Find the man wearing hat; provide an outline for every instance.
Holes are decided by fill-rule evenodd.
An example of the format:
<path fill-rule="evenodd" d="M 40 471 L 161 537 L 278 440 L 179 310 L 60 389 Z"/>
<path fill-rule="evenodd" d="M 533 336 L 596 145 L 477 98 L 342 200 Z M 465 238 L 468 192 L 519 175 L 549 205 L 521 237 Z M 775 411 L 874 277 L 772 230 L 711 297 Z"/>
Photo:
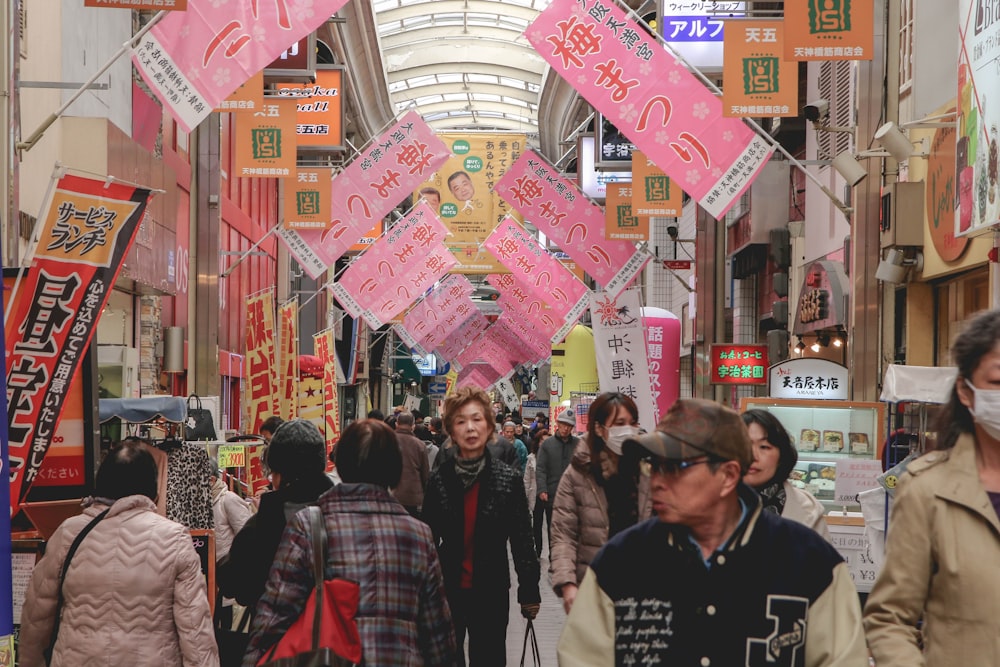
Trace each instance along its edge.
<path fill-rule="evenodd" d="M 551 540 L 552 503 L 563 473 L 568 466 L 579 440 L 573 433 L 576 427 L 576 417 L 573 409 L 568 408 L 557 416 L 554 434 L 541 443 L 536 458 L 536 482 L 537 496 L 536 503 L 540 503 L 544 510 L 548 534 Z M 540 557 L 542 544 L 536 545 L 536 551 Z M 536 535 L 541 536 L 540 530 L 536 530 Z"/>
<path fill-rule="evenodd" d="M 616 535 L 600 551 L 590 565 L 563 630 L 558 647 L 560 666 L 642 664 L 767 667 L 866 666 L 868 662 L 857 593 L 844 560 L 823 538 L 810 529 L 762 510 L 758 496 L 740 480 L 753 461 L 750 438 L 738 414 L 716 403 L 700 399 L 678 399 L 654 431 L 623 443 L 624 456 L 638 457 L 651 468 L 654 517 Z"/>

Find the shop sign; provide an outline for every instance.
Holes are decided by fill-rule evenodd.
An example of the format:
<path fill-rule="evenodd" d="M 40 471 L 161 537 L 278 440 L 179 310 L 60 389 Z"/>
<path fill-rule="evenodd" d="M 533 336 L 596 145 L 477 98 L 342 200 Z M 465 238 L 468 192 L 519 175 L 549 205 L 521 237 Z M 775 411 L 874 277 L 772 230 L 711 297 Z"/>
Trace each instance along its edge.
<path fill-rule="evenodd" d="M 762 116 L 797 116 L 799 112 L 798 97 L 798 63 L 785 60 L 783 46 L 783 21 L 759 21 L 731 20 L 725 32 L 723 78 L 735 84 L 725 86 L 723 93 L 723 115 L 731 117 Z"/>
<path fill-rule="evenodd" d="M 633 178 L 632 201 L 633 211 L 636 215 L 677 217 L 681 214 L 683 201 L 683 192 L 677 183 L 672 182 L 670 178 L 640 151 L 636 150 L 632 154 L 632 170 Z"/>
<path fill-rule="evenodd" d="M 828 360 L 813 358 L 800 358 L 785 361 L 770 367 L 767 376 L 769 388 L 769 397 L 774 398 L 837 400 L 848 400 L 848 369 L 844 366 Z"/>
<path fill-rule="evenodd" d="M 605 240 L 622 240 L 636 242 L 649 240 L 650 216 L 636 214 L 633 205 L 633 190 L 631 182 L 609 184 L 605 210 Z"/>
<path fill-rule="evenodd" d="M 950 262 L 958 260 L 965 251 L 970 241 L 967 236 L 956 236 L 955 221 L 957 206 L 961 203 L 957 195 L 958 191 L 959 173 L 964 165 L 957 165 L 956 140 L 956 131 L 954 127 L 937 128 L 934 134 L 927 166 L 927 184 L 924 190 L 928 229 L 934 247 L 943 261 Z"/>
<path fill-rule="evenodd" d="M 252 111 L 257 110 L 263 102 L 264 93 L 263 89 L 264 79 L 262 70 L 249 79 L 221 102 L 215 110 L 219 112 Z"/>
<path fill-rule="evenodd" d="M 315 83 L 280 83 L 275 86 L 279 96 L 296 99 L 296 134 L 298 147 L 327 148 L 339 147 L 343 144 L 342 129 L 343 110 L 342 103 L 342 69 L 318 69 L 315 74 Z"/>
<path fill-rule="evenodd" d="M 295 173 L 297 152 L 295 102 L 290 99 L 269 98 L 258 111 L 236 114 L 234 135 L 235 149 L 234 176 L 271 178 L 286 177 Z"/>
<path fill-rule="evenodd" d="M 843 311 L 846 279 L 842 265 L 836 262 L 823 260 L 815 262 L 808 267 L 798 301 L 792 334 L 802 334 L 823 329 L 840 328 L 844 327 L 845 320 Z"/>
<path fill-rule="evenodd" d="M 285 180 L 286 189 L 284 201 L 284 227 L 288 229 L 314 229 L 325 230 L 331 226 L 331 188 L 332 170 L 328 168 L 305 168 L 299 167 L 293 177 Z"/>
<path fill-rule="evenodd" d="M 711 349 L 711 384 L 719 384 L 742 385 L 766 384 L 766 370 L 768 366 L 767 345 L 746 345 L 712 344 Z"/>
<path fill-rule="evenodd" d="M 872 60 L 874 52 L 874 3 L 857 0 L 799 0 L 785 4 L 784 22 L 786 27 L 785 58 L 791 61 L 866 60 Z"/>

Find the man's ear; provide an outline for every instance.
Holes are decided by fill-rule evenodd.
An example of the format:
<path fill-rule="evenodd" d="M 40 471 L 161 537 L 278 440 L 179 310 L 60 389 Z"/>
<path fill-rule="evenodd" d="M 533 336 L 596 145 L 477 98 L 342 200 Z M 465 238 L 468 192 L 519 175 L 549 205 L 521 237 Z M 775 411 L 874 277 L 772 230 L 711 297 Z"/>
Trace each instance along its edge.
<path fill-rule="evenodd" d="M 971 383 L 962 377 L 960 376 L 956 378 L 955 387 L 959 400 L 963 405 L 971 410 L 973 408 L 975 395 L 969 385 Z"/>
<path fill-rule="evenodd" d="M 736 488 L 742 479 L 743 473 L 740 464 L 736 461 L 729 460 L 724 462 L 720 465 L 719 472 L 723 474 L 723 483 L 720 491 L 720 495 L 728 495 L 735 492 Z"/>

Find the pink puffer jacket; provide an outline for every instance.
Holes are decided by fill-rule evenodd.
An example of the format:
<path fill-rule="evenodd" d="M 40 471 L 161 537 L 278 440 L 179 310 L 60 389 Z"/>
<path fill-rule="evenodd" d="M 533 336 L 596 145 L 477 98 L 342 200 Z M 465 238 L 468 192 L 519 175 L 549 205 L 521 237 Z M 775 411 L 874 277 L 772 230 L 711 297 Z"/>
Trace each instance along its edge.
<path fill-rule="evenodd" d="M 219 663 L 205 581 L 188 529 L 157 514 L 155 504 L 144 496 L 129 496 L 116 501 L 105 518 L 85 537 L 72 560 L 65 581 L 62 620 L 51 665 L 55 667 L 111 666 L 146 667 L 217 667 Z M 44 667 L 43 651 L 47 647 L 54 623 L 60 567 L 75 537 L 105 506 L 93 505 L 80 516 L 65 521 L 49 541 L 45 555 L 34 568 L 22 613 L 20 640 L 20 664 L 25 667 Z"/>

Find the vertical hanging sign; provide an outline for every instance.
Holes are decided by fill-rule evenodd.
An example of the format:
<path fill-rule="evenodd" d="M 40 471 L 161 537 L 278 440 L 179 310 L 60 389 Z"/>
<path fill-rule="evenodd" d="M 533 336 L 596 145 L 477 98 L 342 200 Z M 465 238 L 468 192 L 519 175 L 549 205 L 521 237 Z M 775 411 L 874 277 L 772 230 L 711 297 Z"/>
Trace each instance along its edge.
<path fill-rule="evenodd" d="M 331 203 L 332 195 L 331 188 L 332 168 L 306 168 L 300 167 L 294 172 L 294 178 L 290 177 L 285 181 L 284 216 L 284 228 L 289 229 L 305 229 L 322 230 L 329 229 L 331 222 Z"/>
<path fill-rule="evenodd" d="M 334 332 L 332 328 L 313 335 L 317 355 L 323 362 L 323 376 L 324 430 L 328 454 L 339 439 L 341 432 L 340 424 L 336 370 L 337 359 L 335 349 Z"/>
<path fill-rule="evenodd" d="M 274 313 L 274 292 L 273 287 L 248 297 L 246 301 L 246 371 L 247 375 L 246 410 L 247 414 L 246 427 L 250 433 L 258 433 L 264 420 L 279 413 L 278 389 L 276 379 L 277 370 Z"/>
<path fill-rule="evenodd" d="M 763 116 L 773 117 L 780 116 L 794 117 L 798 115 L 798 62 L 785 60 L 783 41 L 784 21 L 729 20 L 724 35 L 725 56 L 723 70 L 724 80 L 733 84 L 724 87 L 722 99 L 723 114 L 728 117 Z"/>
<path fill-rule="evenodd" d="M 278 358 L 279 376 L 278 380 L 279 388 L 279 414 L 283 420 L 290 420 L 296 417 L 298 410 L 299 349 L 298 332 L 298 299 L 293 299 L 279 306 L 280 344 Z"/>

